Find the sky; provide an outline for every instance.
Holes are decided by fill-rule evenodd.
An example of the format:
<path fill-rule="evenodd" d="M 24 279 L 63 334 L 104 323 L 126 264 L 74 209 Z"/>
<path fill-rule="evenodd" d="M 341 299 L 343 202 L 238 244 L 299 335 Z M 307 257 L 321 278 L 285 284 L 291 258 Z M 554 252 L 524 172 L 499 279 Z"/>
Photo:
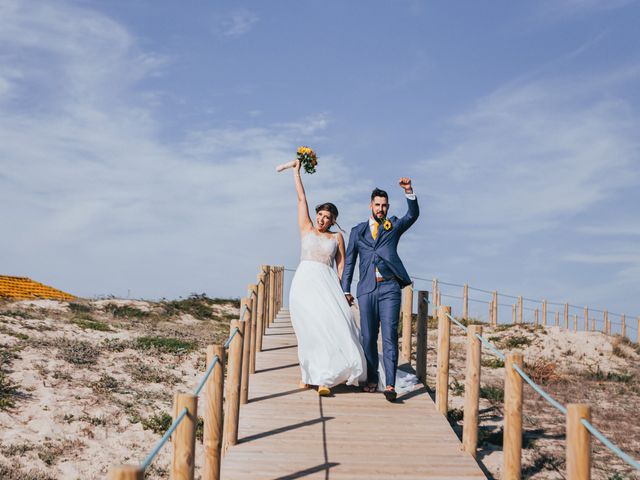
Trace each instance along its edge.
<path fill-rule="evenodd" d="M 280 264 L 295 269 L 300 255 L 292 172 L 276 174 L 275 166 L 293 158 L 297 145 L 312 145 L 319 157 L 318 173 L 303 176 L 311 205 L 332 200 L 340 210 L 339 222 L 346 231 L 367 218 L 369 195 L 374 186 L 389 191 L 392 214 L 403 215 L 407 207 L 397 178 L 411 176 L 421 207 L 421 217 L 401 241 L 400 254 L 411 275 L 516 295 L 640 316 L 640 188 L 640 2 L 627 0 L 544 0 L 537 2 L 435 2 L 415 0 L 240 1 L 92 0 L 0 0 L 0 274 L 26 276 L 84 297 L 108 295 L 139 298 L 174 298 L 198 292 L 217 297 L 242 297 L 261 264 Z M 459 295 L 460 288 L 443 286 L 443 294 Z M 416 288 L 430 289 L 431 283 L 416 279 Z M 477 300 L 488 299 L 484 292 L 473 291 Z"/>

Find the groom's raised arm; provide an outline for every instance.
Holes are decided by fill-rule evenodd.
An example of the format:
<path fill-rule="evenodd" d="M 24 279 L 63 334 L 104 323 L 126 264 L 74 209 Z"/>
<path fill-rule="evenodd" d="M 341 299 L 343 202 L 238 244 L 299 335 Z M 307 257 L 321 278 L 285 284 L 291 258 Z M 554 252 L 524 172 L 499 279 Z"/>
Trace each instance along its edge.
<path fill-rule="evenodd" d="M 408 209 L 407 213 L 403 217 L 399 219 L 399 227 L 402 232 L 406 231 L 419 218 L 419 208 L 416 196 L 413 191 L 411 179 L 404 177 L 400 179 L 400 185 L 405 191 L 405 195 L 407 199 Z"/>
<path fill-rule="evenodd" d="M 350 233 L 348 246 L 346 251 L 344 268 L 341 282 L 343 291 L 346 295 L 350 293 L 355 265 L 358 253 L 357 242 L 357 234 L 355 233 L 356 227 L 353 227 Z"/>

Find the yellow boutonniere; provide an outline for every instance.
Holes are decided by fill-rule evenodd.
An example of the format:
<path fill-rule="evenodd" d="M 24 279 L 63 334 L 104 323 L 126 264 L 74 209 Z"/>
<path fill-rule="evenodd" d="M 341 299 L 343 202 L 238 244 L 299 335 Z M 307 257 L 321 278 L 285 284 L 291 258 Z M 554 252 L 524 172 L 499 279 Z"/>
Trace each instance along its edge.
<path fill-rule="evenodd" d="M 392 224 L 389 219 L 386 219 L 383 223 L 383 228 L 387 231 L 388 231 L 392 228 Z"/>

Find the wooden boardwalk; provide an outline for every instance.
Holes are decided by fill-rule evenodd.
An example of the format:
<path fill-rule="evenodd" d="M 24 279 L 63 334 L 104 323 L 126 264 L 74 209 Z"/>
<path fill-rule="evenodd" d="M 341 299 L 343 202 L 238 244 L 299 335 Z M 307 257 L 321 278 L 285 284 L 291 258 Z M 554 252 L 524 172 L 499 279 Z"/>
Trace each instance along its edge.
<path fill-rule="evenodd" d="M 397 403 L 386 402 L 381 394 L 365 394 L 352 387 L 338 387 L 332 397 L 319 398 L 314 390 L 298 390 L 299 374 L 296 341 L 287 312 L 282 312 L 264 336 L 263 351 L 257 354 L 256 372 L 250 379 L 249 402 L 241 408 L 238 444 L 230 448 L 223 459 L 222 472 L 223 479 L 383 479 L 471 479 L 486 478 L 476 461 L 461 449 L 461 444 L 445 418 L 437 412 L 434 404 L 424 387 L 400 396 Z"/>

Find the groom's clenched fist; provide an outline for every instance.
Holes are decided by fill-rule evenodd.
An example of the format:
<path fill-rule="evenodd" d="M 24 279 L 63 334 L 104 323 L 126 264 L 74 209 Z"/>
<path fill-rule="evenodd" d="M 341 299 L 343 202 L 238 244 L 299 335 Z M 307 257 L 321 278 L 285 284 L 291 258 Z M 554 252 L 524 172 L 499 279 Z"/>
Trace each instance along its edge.
<path fill-rule="evenodd" d="M 399 186 L 405 190 L 405 193 L 409 194 L 413 193 L 411 179 L 407 177 L 401 177 L 399 181 Z"/>

